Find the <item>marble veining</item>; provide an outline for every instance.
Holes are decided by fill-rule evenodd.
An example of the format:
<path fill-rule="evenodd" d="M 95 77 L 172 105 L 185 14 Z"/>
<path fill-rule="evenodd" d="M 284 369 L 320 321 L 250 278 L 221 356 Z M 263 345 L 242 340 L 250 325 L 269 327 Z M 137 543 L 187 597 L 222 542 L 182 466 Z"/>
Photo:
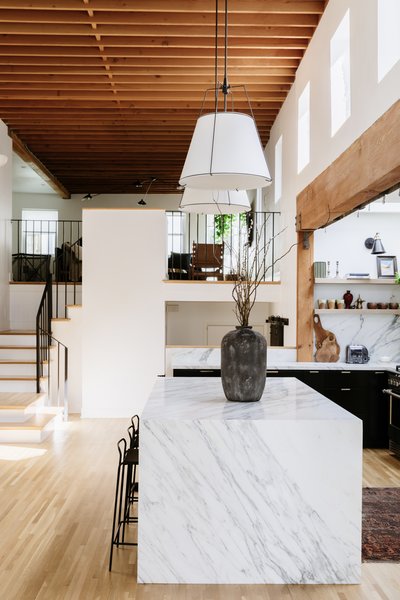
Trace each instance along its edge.
<path fill-rule="evenodd" d="M 360 580 L 361 485 L 361 421 L 294 378 L 271 378 L 260 402 L 247 404 L 230 403 L 225 400 L 219 379 L 177 378 L 158 380 L 143 413 L 141 421 L 138 582 L 149 583 L 356 583 Z"/>
<path fill-rule="evenodd" d="M 379 361 L 381 356 L 389 356 L 392 362 L 400 362 L 400 317 L 392 314 L 362 315 L 355 316 L 350 310 L 348 315 L 344 313 L 338 314 L 327 314 L 321 315 L 321 321 L 324 328 L 334 333 L 341 348 L 340 359 L 345 360 L 345 354 L 346 346 L 350 344 L 364 345 L 368 348 L 371 361 Z"/>

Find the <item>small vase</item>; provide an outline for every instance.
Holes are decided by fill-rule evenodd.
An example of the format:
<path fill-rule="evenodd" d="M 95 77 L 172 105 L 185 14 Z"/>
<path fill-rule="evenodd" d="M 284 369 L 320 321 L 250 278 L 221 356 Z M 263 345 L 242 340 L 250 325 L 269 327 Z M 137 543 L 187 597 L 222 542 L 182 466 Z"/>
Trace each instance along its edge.
<path fill-rule="evenodd" d="M 239 326 L 233 331 L 228 332 L 221 341 L 221 376 L 223 388 L 226 397 L 229 401 L 246 402 L 252 402 L 260 400 L 264 390 L 266 381 L 266 367 L 267 345 L 265 337 L 257 331 L 253 331 L 250 326 Z"/>
<path fill-rule="evenodd" d="M 343 295 L 343 299 L 345 303 L 345 307 L 346 309 L 350 309 L 352 301 L 353 301 L 353 294 L 349 291 L 351 290 L 347 290 L 345 294 Z"/>

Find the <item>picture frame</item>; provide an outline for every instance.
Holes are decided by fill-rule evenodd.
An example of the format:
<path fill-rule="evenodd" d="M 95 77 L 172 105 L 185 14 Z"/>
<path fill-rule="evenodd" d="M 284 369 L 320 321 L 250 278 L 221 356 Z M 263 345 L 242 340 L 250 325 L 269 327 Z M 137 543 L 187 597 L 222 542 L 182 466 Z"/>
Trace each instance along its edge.
<path fill-rule="evenodd" d="M 376 257 L 377 261 L 377 272 L 378 278 L 394 278 L 397 271 L 397 260 L 396 256 L 389 256 L 385 255 Z"/>

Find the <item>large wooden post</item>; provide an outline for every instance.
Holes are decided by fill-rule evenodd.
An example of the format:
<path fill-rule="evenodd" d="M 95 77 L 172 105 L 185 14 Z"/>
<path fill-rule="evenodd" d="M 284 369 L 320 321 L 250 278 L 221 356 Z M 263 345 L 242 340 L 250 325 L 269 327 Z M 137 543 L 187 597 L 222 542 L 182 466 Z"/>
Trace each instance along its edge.
<path fill-rule="evenodd" d="M 314 256 L 314 236 L 312 232 L 298 232 L 297 260 L 297 361 L 305 362 L 313 360 L 313 324 L 314 296 L 313 292 L 314 286 L 313 266 Z"/>

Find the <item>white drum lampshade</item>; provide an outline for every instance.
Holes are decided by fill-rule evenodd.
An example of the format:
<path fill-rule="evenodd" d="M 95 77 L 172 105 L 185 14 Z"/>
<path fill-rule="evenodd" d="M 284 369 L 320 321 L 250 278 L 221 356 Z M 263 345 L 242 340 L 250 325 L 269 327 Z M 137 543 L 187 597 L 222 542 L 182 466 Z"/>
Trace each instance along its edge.
<path fill-rule="evenodd" d="M 8 161 L 8 156 L 3 154 L 0 154 L 0 168 L 6 165 Z"/>
<path fill-rule="evenodd" d="M 271 178 L 254 120 L 251 116 L 243 113 L 231 112 L 222 112 L 218 113 L 210 113 L 200 116 L 197 121 L 179 183 L 184 186 L 192 188 L 215 190 L 242 190 L 260 188 L 270 184 Z"/>
<path fill-rule="evenodd" d="M 191 188 L 186 188 L 184 192 L 180 205 L 180 209 L 185 212 L 192 213 L 221 214 L 236 214 L 246 212 L 250 210 L 250 204 L 246 190 L 222 190 L 218 191 L 214 190 L 207 190 Z"/>

